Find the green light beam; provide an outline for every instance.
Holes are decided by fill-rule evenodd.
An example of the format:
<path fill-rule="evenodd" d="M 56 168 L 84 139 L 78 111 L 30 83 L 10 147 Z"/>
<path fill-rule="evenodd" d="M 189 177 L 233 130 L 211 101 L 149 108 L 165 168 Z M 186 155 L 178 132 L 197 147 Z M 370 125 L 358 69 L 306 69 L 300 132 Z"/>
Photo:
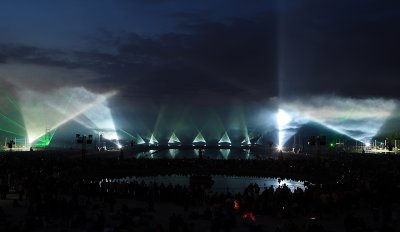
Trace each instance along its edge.
<path fill-rule="evenodd" d="M 12 134 L 17 135 L 24 136 L 26 136 L 17 132 L 10 131 L 2 128 L 0 128 L 0 132 L 1 131 Z"/>
<path fill-rule="evenodd" d="M 21 128 L 24 130 L 26 130 L 26 128 L 15 121 L 11 119 L 4 115 L 5 114 L 0 113 L 0 116 L 12 124 Z"/>
<path fill-rule="evenodd" d="M 49 146 L 54 136 L 56 129 L 55 129 L 51 131 L 50 131 L 35 141 L 32 145 L 33 147 L 40 148 Z"/>
<path fill-rule="evenodd" d="M 21 108 L 12 100 L 11 99 L 11 98 L 7 96 L 8 101 L 13 105 L 15 109 L 19 111 L 21 113 L 22 113 Z"/>

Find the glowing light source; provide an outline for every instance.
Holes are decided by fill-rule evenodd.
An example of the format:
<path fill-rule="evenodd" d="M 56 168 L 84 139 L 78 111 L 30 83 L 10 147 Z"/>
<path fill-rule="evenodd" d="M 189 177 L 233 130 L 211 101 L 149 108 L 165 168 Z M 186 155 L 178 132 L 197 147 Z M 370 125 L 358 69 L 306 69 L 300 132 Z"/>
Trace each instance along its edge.
<path fill-rule="evenodd" d="M 283 147 L 282 145 L 278 145 L 277 148 L 278 151 L 282 151 Z"/>
<path fill-rule="evenodd" d="M 235 211 L 239 211 L 240 207 L 239 206 L 239 202 L 236 198 L 234 201 L 234 209 Z"/>
<path fill-rule="evenodd" d="M 206 141 L 201 133 L 202 132 L 198 132 L 198 133 L 194 140 L 193 139 L 193 143 L 206 143 Z"/>
<path fill-rule="evenodd" d="M 281 109 L 279 109 L 276 117 L 277 119 L 278 128 L 281 129 L 286 126 L 286 125 L 290 123 L 291 119 L 291 116 L 286 112 Z"/>
<path fill-rule="evenodd" d="M 242 215 L 242 219 L 243 221 L 247 220 L 253 223 L 255 223 L 256 219 L 255 215 L 251 212 L 247 212 Z"/>
<path fill-rule="evenodd" d="M 372 145 L 368 142 L 366 143 L 365 144 L 366 147 L 370 147 Z"/>
<path fill-rule="evenodd" d="M 248 135 L 247 135 L 245 139 L 242 141 L 242 145 L 251 145 L 250 139 Z"/>
<path fill-rule="evenodd" d="M 170 138 L 168 142 L 168 144 L 172 144 L 181 143 L 180 141 L 175 134 L 176 133 L 173 133 Z"/>
<path fill-rule="evenodd" d="M 290 115 L 286 112 L 281 109 L 279 109 L 277 114 L 276 117 L 278 129 L 278 146 L 282 147 L 286 141 L 285 142 L 287 136 L 285 136 L 285 132 L 286 126 L 290 123 L 292 119 Z M 280 148 L 279 150 L 281 150 Z"/>
<path fill-rule="evenodd" d="M 231 141 L 226 131 L 218 143 L 220 144 L 223 143 L 227 143 L 231 144 Z"/>
<path fill-rule="evenodd" d="M 228 159 L 230 153 L 230 149 L 220 149 L 220 151 L 222 155 L 224 158 L 224 159 Z"/>
<path fill-rule="evenodd" d="M 150 145 L 154 145 L 158 144 L 158 140 L 155 138 L 154 134 L 152 134 L 149 142 Z"/>
<path fill-rule="evenodd" d="M 139 135 L 137 135 L 136 138 L 136 143 L 139 144 L 145 144 L 145 142 L 143 138 Z"/>
<path fill-rule="evenodd" d="M 82 117 L 77 118 L 81 120 L 77 121 L 83 125 L 91 125 L 96 128 L 94 129 L 102 131 L 104 139 L 113 140 L 119 141 L 119 138 L 111 112 L 110 108 L 106 105 L 106 102 L 102 102 L 98 104 L 89 109 L 85 112 L 83 113 Z"/>
<path fill-rule="evenodd" d="M 174 158 L 175 158 L 178 153 L 179 153 L 179 150 L 177 149 L 169 149 L 169 153 L 173 159 Z"/>

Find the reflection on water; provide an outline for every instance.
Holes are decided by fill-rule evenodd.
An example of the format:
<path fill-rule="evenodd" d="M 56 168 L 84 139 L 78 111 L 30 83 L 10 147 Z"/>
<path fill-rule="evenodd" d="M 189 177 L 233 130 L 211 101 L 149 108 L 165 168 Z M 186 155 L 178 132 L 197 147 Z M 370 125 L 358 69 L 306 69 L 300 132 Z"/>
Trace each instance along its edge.
<path fill-rule="evenodd" d="M 174 158 L 178 155 L 179 151 L 178 149 L 169 149 L 169 153 L 172 158 Z"/>
<path fill-rule="evenodd" d="M 165 150 L 151 150 L 143 152 L 137 154 L 137 158 L 168 158 L 166 159 L 175 158 L 197 158 L 200 153 L 199 149 L 167 149 Z M 202 154 L 204 158 L 223 159 L 251 159 L 256 156 L 248 149 L 205 149 Z"/>
<path fill-rule="evenodd" d="M 230 153 L 230 149 L 220 149 L 220 151 L 224 159 L 228 159 Z"/>
<path fill-rule="evenodd" d="M 281 186 L 285 185 L 293 192 L 297 188 L 305 189 L 304 181 L 297 181 L 285 179 L 270 178 L 256 177 L 246 177 L 232 176 L 216 175 L 211 178 L 215 181 L 211 189 L 211 190 L 217 192 L 223 192 L 230 191 L 234 193 L 242 192 L 250 184 L 256 184 L 263 190 L 271 186 L 275 189 Z M 144 181 L 146 184 L 155 183 L 167 185 L 171 184 L 174 185 L 178 185 L 189 186 L 189 176 L 169 175 L 171 176 L 161 176 L 139 177 L 129 177 L 106 181 L 127 182 L 133 182 L 135 181 L 140 182 Z"/>

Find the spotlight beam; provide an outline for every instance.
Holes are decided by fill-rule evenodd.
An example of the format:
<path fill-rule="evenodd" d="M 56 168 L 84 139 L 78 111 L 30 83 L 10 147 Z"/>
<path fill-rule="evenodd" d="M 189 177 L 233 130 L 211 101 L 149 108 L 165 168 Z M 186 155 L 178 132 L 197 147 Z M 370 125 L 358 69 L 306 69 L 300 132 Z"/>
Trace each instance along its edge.
<path fill-rule="evenodd" d="M 221 143 L 227 143 L 231 144 L 231 141 L 226 131 L 223 136 L 221 138 L 218 143 L 220 144 Z"/>
<path fill-rule="evenodd" d="M 48 132 L 49 136 L 48 138 L 40 141 L 39 143 L 39 145 L 37 141 L 36 142 L 35 146 L 44 146 L 42 147 L 48 146 L 51 142 L 58 128 L 56 128 L 53 130 Z M 66 105 L 64 112 L 59 111 L 59 109 L 55 107 L 52 107 L 65 115 L 69 106 L 71 102 L 72 96 L 70 96 Z M 39 141 L 41 137 L 40 136 L 37 140 L 39 139 Z M 45 134 L 42 136 L 46 136 L 46 134 Z"/>
<path fill-rule="evenodd" d="M 78 111 L 52 127 L 51 130 L 57 128 L 62 125 L 76 117 L 82 114 L 99 104 L 105 101 L 109 98 L 115 95 L 117 92 L 113 91 L 115 92 L 112 92 L 108 93 L 101 97 L 91 104 L 88 105 L 84 108 Z"/>
<path fill-rule="evenodd" d="M 134 136 L 126 131 L 120 128 L 118 130 L 129 136 L 130 138 L 134 138 Z"/>
<path fill-rule="evenodd" d="M 158 144 L 158 140 L 155 138 L 154 134 L 152 134 L 150 139 L 149 144 L 153 145 L 154 144 Z"/>
<path fill-rule="evenodd" d="M 138 133 L 136 139 L 137 144 L 145 144 L 146 143 L 143 139 Z"/>
<path fill-rule="evenodd" d="M 179 143 L 180 143 L 180 141 L 178 137 L 176 135 L 174 131 L 170 138 L 168 142 L 168 144 Z"/>
<path fill-rule="evenodd" d="M 287 136 L 285 136 L 285 130 L 288 124 L 291 122 L 292 118 L 289 114 L 281 109 L 279 109 L 277 114 L 276 116 L 278 131 L 278 146 L 282 147 L 286 142 L 287 138 Z"/>
<path fill-rule="evenodd" d="M 111 91 L 113 92 L 109 92 L 103 95 L 97 99 L 92 103 L 83 108 L 59 122 L 51 127 L 50 130 L 53 130 L 72 120 L 76 117 L 82 114 L 99 104 L 105 101 L 109 98 L 117 94 L 117 91 Z M 46 134 L 47 133 L 43 133 L 41 134 L 35 138 L 31 138 L 33 139 L 30 141 L 34 141 L 42 136 Z"/>
<path fill-rule="evenodd" d="M 78 118 L 84 115 L 80 114 L 78 115 L 72 119 L 70 120 L 73 120 L 89 129 L 95 127 L 97 126 L 94 124 L 89 120 L 84 121 L 82 118 Z M 52 109 L 56 110 L 56 111 L 64 116 L 68 115 L 67 114 L 66 110 L 51 104 L 52 105 L 48 105 L 53 108 Z M 92 125 L 87 125 L 90 124 Z"/>
<path fill-rule="evenodd" d="M 152 135 L 153 133 L 153 135 L 156 134 L 157 136 L 158 132 L 158 129 L 160 124 L 165 112 L 166 108 L 165 104 L 164 106 L 162 106 L 158 115 L 156 121 Z"/>

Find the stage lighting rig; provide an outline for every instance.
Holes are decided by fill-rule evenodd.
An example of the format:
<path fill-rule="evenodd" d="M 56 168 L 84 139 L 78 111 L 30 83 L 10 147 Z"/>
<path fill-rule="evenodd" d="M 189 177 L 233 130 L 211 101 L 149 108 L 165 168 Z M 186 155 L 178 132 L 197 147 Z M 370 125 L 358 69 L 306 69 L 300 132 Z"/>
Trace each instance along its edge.
<path fill-rule="evenodd" d="M 7 145 L 10 150 L 10 152 L 11 152 L 14 145 L 15 145 L 15 141 L 13 140 L 9 140 L 11 141 L 7 142 Z"/>
<path fill-rule="evenodd" d="M 326 146 L 327 142 L 327 140 L 326 136 L 311 136 L 308 142 L 308 145 L 313 146 L 317 147 L 316 148 L 317 155 L 320 155 L 320 152 L 321 146 Z"/>
<path fill-rule="evenodd" d="M 88 144 L 92 144 L 93 140 L 93 135 L 86 135 L 76 134 L 76 139 L 78 144 L 82 144 L 82 160 L 84 160 L 86 156 L 86 145 Z"/>

